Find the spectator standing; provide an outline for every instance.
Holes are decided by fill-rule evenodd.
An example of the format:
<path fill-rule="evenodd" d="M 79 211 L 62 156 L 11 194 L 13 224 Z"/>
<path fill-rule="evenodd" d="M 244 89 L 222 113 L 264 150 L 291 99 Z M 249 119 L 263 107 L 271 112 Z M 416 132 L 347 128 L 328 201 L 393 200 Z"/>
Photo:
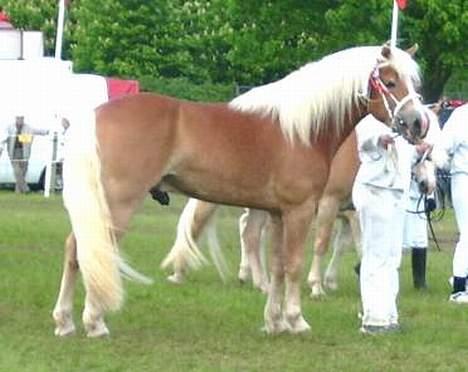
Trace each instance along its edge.
<path fill-rule="evenodd" d="M 45 130 L 35 129 L 26 124 L 24 120 L 24 116 L 18 115 L 15 119 L 15 123 L 8 128 L 8 133 L 7 144 L 8 152 L 14 173 L 16 183 L 15 186 L 15 192 L 20 193 L 26 193 L 30 191 L 26 181 L 26 176 L 28 167 L 28 163 L 31 153 L 31 146 L 33 141 L 34 135 L 47 135 L 49 131 Z"/>

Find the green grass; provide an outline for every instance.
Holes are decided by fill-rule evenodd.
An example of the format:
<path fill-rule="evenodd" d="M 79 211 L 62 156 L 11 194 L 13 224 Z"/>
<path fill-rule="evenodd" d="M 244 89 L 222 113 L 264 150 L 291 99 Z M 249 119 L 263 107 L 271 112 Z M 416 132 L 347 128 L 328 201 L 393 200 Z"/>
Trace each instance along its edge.
<path fill-rule="evenodd" d="M 83 290 L 80 283 L 77 293 L 75 315 L 78 331 L 75 336 L 63 339 L 54 337 L 51 314 L 56 298 L 61 274 L 64 239 L 69 229 L 69 223 L 59 195 L 46 199 L 39 195 L 18 196 L 4 190 L 0 195 L 2 211 L 0 218 L 0 371 L 315 371 L 467 371 L 468 346 L 468 308 L 447 304 L 449 290 L 447 279 L 450 274 L 455 232 L 455 225 L 451 211 L 435 227 L 442 244 L 442 252 L 432 248 L 429 255 L 428 291 L 420 294 L 411 287 L 410 256 L 404 256 L 402 261 L 400 310 L 403 333 L 381 337 L 364 337 L 358 333 L 359 296 L 352 267 L 356 260 L 355 253 L 345 254 L 340 272 L 340 290 L 321 301 L 310 300 L 304 280 L 303 291 L 304 314 L 312 326 L 312 333 L 299 336 L 283 335 L 271 337 L 259 332 L 263 322 L 264 297 L 249 286 L 242 287 L 236 280 L 236 267 L 239 260 L 237 222 L 240 209 L 222 208 L 218 222 L 220 240 L 230 263 L 231 275 L 224 285 L 212 265 L 190 275 L 190 279 L 184 286 L 176 287 L 167 282 L 158 265 L 174 241 L 176 221 L 185 200 L 175 197 L 170 207 L 161 207 L 148 200 L 132 222 L 132 226 L 122 245 L 122 249 L 134 267 L 155 279 L 155 284 L 149 287 L 127 282 L 127 299 L 123 310 L 106 317 L 112 336 L 104 339 L 87 339 L 80 324 Z M 308 252 L 307 265 L 311 262 Z"/>

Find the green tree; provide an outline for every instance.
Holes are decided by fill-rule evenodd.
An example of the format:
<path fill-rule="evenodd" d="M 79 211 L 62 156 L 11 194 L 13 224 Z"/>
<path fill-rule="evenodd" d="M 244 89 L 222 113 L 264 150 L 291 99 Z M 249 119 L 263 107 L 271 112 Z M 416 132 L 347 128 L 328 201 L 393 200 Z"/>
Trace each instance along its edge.
<path fill-rule="evenodd" d="M 230 83 L 235 81 L 244 84 L 256 85 L 277 79 L 307 62 L 337 50 L 356 45 L 381 44 L 389 38 L 392 6 L 392 0 L 278 0 L 256 1 L 234 0 L 73 0 L 67 16 L 64 56 L 73 58 L 76 71 L 82 71 L 136 78 L 149 77 L 179 78 L 198 83 Z M 431 102 L 439 97 L 451 76 L 466 76 L 468 39 L 468 13 L 466 0 L 409 0 L 408 8 L 400 14 L 400 45 L 406 48 L 416 42 L 421 46 L 417 58 L 423 69 L 425 98 Z M 58 0 L 0 0 L 0 4 L 8 10 L 16 27 L 43 30 L 46 36 L 46 53 L 53 54 Z"/>
<path fill-rule="evenodd" d="M 227 56 L 232 66 L 232 75 L 234 80 L 246 84 L 257 84 L 274 80 L 279 78 L 303 64 L 312 60 L 319 56 L 321 40 L 321 34 L 324 30 L 322 21 L 324 12 L 329 5 L 330 1 L 319 0 L 312 2 L 304 0 L 274 1 L 265 1 L 259 2 L 238 0 L 229 2 L 229 14 L 231 26 L 234 32 L 230 36 L 231 48 Z"/>
<path fill-rule="evenodd" d="M 57 7 L 58 2 L 49 0 L 37 0 L 33 1 L 27 0 L 0 0 L 0 4 L 9 14 L 15 28 L 27 30 L 39 30 L 43 32 L 45 37 L 45 51 L 46 55 L 54 54 L 56 29 Z"/>
<path fill-rule="evenodd" d="M 426 100 L 430 102 L 437 100 L 442 93 L 445 85 L 453 72 L 467 67 L 466 51 L 468 46 L 468 10 L 465 0 L 410 0 L 407 8 L 404 12 L 400 12 L 400 23 L 399 27 L 400 45 L 406 47 L 418 42 L 420 49 L 416 58 L 422 67 L 424 79 L 423 94 Z M 327 10 L 326 17 L 329 31 L 324 39 L 327 47 L 336 48 L 342 48 L 346 46 L 379 43 L 389 38 L 392 6 L 392 0 L 369 0 L 364 2 L 359 0 L 348 0 L 335 9 Z"/>

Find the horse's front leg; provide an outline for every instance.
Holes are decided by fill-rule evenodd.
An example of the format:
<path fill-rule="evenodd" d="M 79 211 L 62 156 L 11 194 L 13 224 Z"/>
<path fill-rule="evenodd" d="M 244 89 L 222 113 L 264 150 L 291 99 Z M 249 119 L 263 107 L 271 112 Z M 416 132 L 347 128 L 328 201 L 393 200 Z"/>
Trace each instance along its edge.
<path fill-rule="evenodd" d="M 265 331 L 270 334 L 275 334 L 283 332 L 288 329 L 283 317 L 282 310 L 284 283 L 284 265 L 283 224 L 282 219 L 279 215 L 271 214 L 271 250 L 270 261 L 271 279 L 268 292 L 268 296 L 264 311 Z"/>
<path fill-rule="evenodd" d="M 318 211 L 316 225 L 317 227 L 314 242 L 314 249 L 311 267 L 307 280 L 310 288 L 311 288 L 311 298 L 317 298 L 323 296 L 326 294 L 322 284 L 322 277 L 321 270 L 323 257 L 326 254 L 331 237 L 335 220 L 339 207 L 337 198 L 333 196 L 324 196 L 320 201 Z"/>
<path fill-rule="evenodd" d="M 73 306 L 73 298 L 77 274 L 79 268 L 76 253 L 76 241 L 73 233 L 67 237 L 65 245 L 65 254 L 63 271 L 60 288 L 59 295 L 53 311 L 53 317 L 56 325 L 55 332 L 55 336 L 65 336 L 73 334 L 75 331 L 75 327 L 72 314 Z"/>
<path fill-rule="evenodd" d="M 310 224 L 314 216 L 315 206 L 311 206 L 309 202 L 308 205 L 288 212 L 283 215 L 284 235 L 285 273 L 285 299 L 284 316 L 288 329 L 292 333 L 300 333 L 310 330 L 310 326 L 302 315 L 300 289 L 301 277 L 304 260 L 304 251 L 306 239 L 310 228 Z"/>
<path fill-rule="evenodd" d="M 242 283 L 246 281 L 250 271 L 252 278 L 253 286 L 261 290 L 262 292 L 267 293 L 268 289 L 268 280 L 267 275 L 262 266 L 260 255 L 261 247 L 261 240 L 262 232 L 266 224 L 268 216 L 267 212 L 251 209 L 247 209 L 245 213 L 240 217 L 239 224 L 241 247 L 241 260 L 239 270 L 239 279 Z"/>

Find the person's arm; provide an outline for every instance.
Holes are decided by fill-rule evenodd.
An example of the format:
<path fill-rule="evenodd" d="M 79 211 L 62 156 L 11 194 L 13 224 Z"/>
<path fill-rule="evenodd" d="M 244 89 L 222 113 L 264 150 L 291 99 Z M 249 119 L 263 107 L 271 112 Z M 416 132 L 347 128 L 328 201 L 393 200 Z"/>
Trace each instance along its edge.
<path fill-rule="evenodd" d="M 43 129 L 38 129 L 34 128 L 31 130 L 31 134 L 36 135 L 47 135 L 49 134 L 49 130 Z"/>
<path fill-rule="evenodd" d="M 380 158 L 384 153 L 390 144 L 394 144 L 394 139 L 393 135 L 389 133 L 384 125 L 375 119 L 370 118 L 366 118 L 356 128 L 358 150 L 362 155 L 367 156 L 375 160 L 376 156 Z"/>

